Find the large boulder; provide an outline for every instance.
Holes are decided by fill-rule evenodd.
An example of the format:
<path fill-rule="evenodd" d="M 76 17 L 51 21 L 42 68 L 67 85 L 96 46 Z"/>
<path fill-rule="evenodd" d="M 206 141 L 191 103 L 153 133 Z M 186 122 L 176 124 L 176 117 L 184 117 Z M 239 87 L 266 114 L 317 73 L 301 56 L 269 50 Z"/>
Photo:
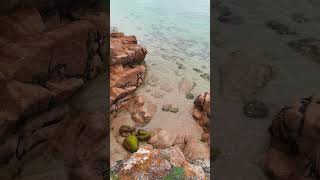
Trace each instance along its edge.
<path fill-rule="evenodd" d="M 265 171 L 274 173 L 278 176 L 280 176 L 278 172 L 283 169 L 287 169 L 287 172 L 293 174 L 298 177 L 302 177 L 303 172 L 311 172 L 306 177 L 311 178 L 320 175 L 320 168 L 319 164 L 320 162 L 319 155 L 320 151 L 319 147 L 320 143 L 319 125 L 320 113 L 320 98 L 316 97 L 310 97 L 306 98 L 302 98 L 291 106 L 286 106 L 280 110 L 273 120 L 269 130 L 271 137 L 271 143 L 264 162 Z M 309 166 L 301 166 L 301 164 L 309 164 Z M 280 164 L 282 169 L 277 168 Z M 279 156 L 279 158 L 272 157 L 274 156 Z"/>
<path fill-rule="evenodd" d="M 148 51 L 143 47 L 137 44 L 136 36 L 125 36 L 123 33 L 115 32 L 110 34 L 110 48 L 111 52 L 110 63 L 110 101 L 111 111 L 117 111 L 121 105 L 121 100 L 130 94 L 132 94 L 137 88 L 143 84 L 145 77 L 145 73 L 146 69 L 141 63 L 144 59 Z"/>
<path fill-rule="evenodd" d="M 175 147 L 164 149 L 154 149 L 150 146 L 144 146 L 146 147 L 139 148 L 139 150 L 130 157 L 128 159 L 124 160 L 123 164 L 115 174 L 121 179 L 143 178 L 150 179 L 171 179 L 175 177 L 179 173 L 180 179 L 206 179 L 205 174 L 201 167 L 193 164 L 187 161 L 182 153 L 179 148 Z"/>
<path fill-rule="evenodd" d="M 192 115 L 199 125 L 203 127 L 204 132 L 202 136 L 203 137 L 202 140 L 206 142 L 210 142 L 209 127 L 210 129 L 210 92 L 205 92 L 197 97 L 194 102 L 194 106 L 195 105 L 193 109 Z"/>

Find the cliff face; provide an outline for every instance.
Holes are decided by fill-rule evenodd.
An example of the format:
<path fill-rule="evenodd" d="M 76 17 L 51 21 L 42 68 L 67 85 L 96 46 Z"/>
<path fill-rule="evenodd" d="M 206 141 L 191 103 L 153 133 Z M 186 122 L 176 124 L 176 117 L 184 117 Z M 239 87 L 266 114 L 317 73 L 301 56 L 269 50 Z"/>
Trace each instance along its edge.
<path fill-rule="evenodd" d="M 128 99 L 128 95 L 132 94 L 139 86 L 141 86 L 144 80 L 146 70 L 144 65 L 141 64 L 147 54 L 147 50 L 143 47 L 137 44 L 136 36 L 126 36 L 122 33 L 111 33 L 110 38 L 110 48 L 111 52 L 110 67 L 110 102 L 111 112 L 119 110 L 126 99 Z"/>
<path fill-rule="evenodd" d="M 71 1 L 63 1 L 67 4 L 59 5 L 59 1 L 26 1 L 22 3 L 18 0 L 1 2 L 0 29 L 0 133 L 1 140 L 0 145 L 0 179 L 45 179 L 49 176 L 58 179 L 68 179 L 69 177 L 79 179 L 102 179 L 101 166 L 107 166 L 106 147 L 107 130 L 105 112 L 74 113 L 67 102 L 81 88 L 103 71 L 103 62 L 106 58 L 106 42 L 103 35 L 107 29 L 107 16 L 102 12 L 92 8 L 99 1 L 90 1 L 88 6 L 79 2 L 73 6 Z M 46 160 L 45 154 L 55 155 L 54 160 Z M 32 170 L 33 167 L 40 171 L 37 173 Z"/>

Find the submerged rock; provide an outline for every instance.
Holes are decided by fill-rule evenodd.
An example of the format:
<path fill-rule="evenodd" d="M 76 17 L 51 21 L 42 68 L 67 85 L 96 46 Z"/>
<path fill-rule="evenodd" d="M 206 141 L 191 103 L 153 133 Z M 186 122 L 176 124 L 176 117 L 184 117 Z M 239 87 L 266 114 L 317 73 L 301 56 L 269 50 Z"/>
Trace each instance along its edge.
<path fill-rule="evenodd" d="M 126 137 L 134 133 L 136 129 L 137 128 L 126 125 L 122 125 L 119 130 L 119 132 L 121 136 Z"/>
<path fill-rule="evenodd" d="M 262 102 L 257 100 L 253 100 L 245 104 L 243 108 L 243 111 L 246 116 L 252 118 L 264 118 L 268 116 L 269 112 L 269 110 L 267 106 Z"/>
<path fill-rule="evenodd" d="M 289 42 L 288 45 L 291 48 L 302 55 L 307 57 L 314 61 L 319 63 L 320 61 L 320 39 L 312 38 L 303 38 L 305 39 L 294 40 Z"/>
<path fill-rule="evenodd" d="M 267 27 L 273 30 L 277 33 L 283 35 L 296 35 L 297 33 L 289 28 L 288 26 L 278 21 L 274 20 L 270 20 L 270 21 L 265 22 L 266 27 Z"/>
<path fill-rule="evenodd" d="M 188 79 L 184 78 L 183 77 L 179 83 L 179 92 L 184 93 L 182 94 L 187 94 L 189 92 L 195 87 L 195 83 L 192 81 Z"/>
<path fill-rule="evenodd" d="M 194 68 L 192 69 L 198 73 L 202 73 L 202 71 L 201 70 L 197 68 Z"/>
<path fill-rule="evenodd" d="M 199 75 L 206 80 L 210 81 L 210 75 L 208 73 L 204 73 L 204 74 Z"/>
<path fill-rule="evenodd" d="M 138 138 L 134 135 L 130 135 L 126 137 L 123 143 L 124 148 L 130 152 L 136 152 L 138 149 L 139 143 Z"/>
<path fill-rule="evenodd" d="M 162 111 L 170 112 L 177 113 L 179 110 L 179 108 L 175 107 L 172 106 L 174 105 L 168 104 L 166 106 L 165 104 L 162 108 Z"/>
<path fill-rule="evenodd" d="M 186 95 L 186 98 L 189 99 L 194 99 L 194 95 L 192 93 L 188 92 Z"/>

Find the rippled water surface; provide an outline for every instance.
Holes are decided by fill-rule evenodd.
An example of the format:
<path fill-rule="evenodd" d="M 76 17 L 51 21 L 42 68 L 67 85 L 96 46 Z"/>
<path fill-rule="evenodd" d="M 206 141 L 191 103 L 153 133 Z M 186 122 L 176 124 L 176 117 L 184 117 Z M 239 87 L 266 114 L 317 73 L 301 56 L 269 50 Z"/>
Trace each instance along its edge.
<path fill-rule="evenodd" d="M 185 94 L 179 92 L 179 84 L 182 79 L 195 83 L 195 87 L 191 92 L 196 96 L 206 91 L 209 91 L 209 80 L 202 77 L 205 74 L 209 74 L 210 56 L 209 46 L 210 38 L 210 0 L 111 0 L 111 27 L 116 27 L 119 31 L 123 32 L 127 35 L 136 35 L 138 42 L 148 49 L 148 53 L 145 60 L 148 71 L 145 84 L 137 90 L 136 94 L 144 96 L 146 100 L 157 105 L 157 111 L 150 123 L 145 127 L 150 129 L 157 128 L 163 128 L 173 133 L 191 133 L 198 137 L 202 134 L 202 129 L 194 120 L 191 115 L 194 100 L 187 99 Z M 179 113 L 163 112 L 161 109 L 164 104 L 171 104 L 179 108 Z"/>

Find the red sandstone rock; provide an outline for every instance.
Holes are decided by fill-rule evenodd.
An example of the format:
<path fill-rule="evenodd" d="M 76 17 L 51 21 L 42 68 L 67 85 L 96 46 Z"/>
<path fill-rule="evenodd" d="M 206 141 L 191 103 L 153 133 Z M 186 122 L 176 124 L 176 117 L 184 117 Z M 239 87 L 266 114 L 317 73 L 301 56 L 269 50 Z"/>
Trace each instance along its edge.
<path fill-rule="evenodd" d="M 199 125 L 203 127 L 204 133 L 202 136 L 202 140 L 209 143 L 210 141 L 209 129 L 210 127 L 210 91 L 208 94 L 207 92 L 202 94 L 197 97 L 194 103 L 195 105 L 193 109 L 192 115 Z"/>
<path fill-rule="evenodd" d="M 126 36 L 122 33 L 115 32 L 110 34 L 110 41 L 111 59 L 110 76 L 110 100 L 111 112 L 116 111 L 125 105 L 123 105 L 120 100 L 131 94 L 137 89 L 137 87 L 141 86 L 143 82 L 145 77 L 145 73 L 146 69 L 143 65 L 139 65 L 144 59 L 147 53 L 146 49 L 139 45 L 137 45 L 137 41 L 135 36 Z M 139 123 L 144 123 L 145 121 L 142 116 L 150 116 L 152 115 L 144 113 L 143 115 L 136 112 L 131 112 L 133 118 Z"/>

